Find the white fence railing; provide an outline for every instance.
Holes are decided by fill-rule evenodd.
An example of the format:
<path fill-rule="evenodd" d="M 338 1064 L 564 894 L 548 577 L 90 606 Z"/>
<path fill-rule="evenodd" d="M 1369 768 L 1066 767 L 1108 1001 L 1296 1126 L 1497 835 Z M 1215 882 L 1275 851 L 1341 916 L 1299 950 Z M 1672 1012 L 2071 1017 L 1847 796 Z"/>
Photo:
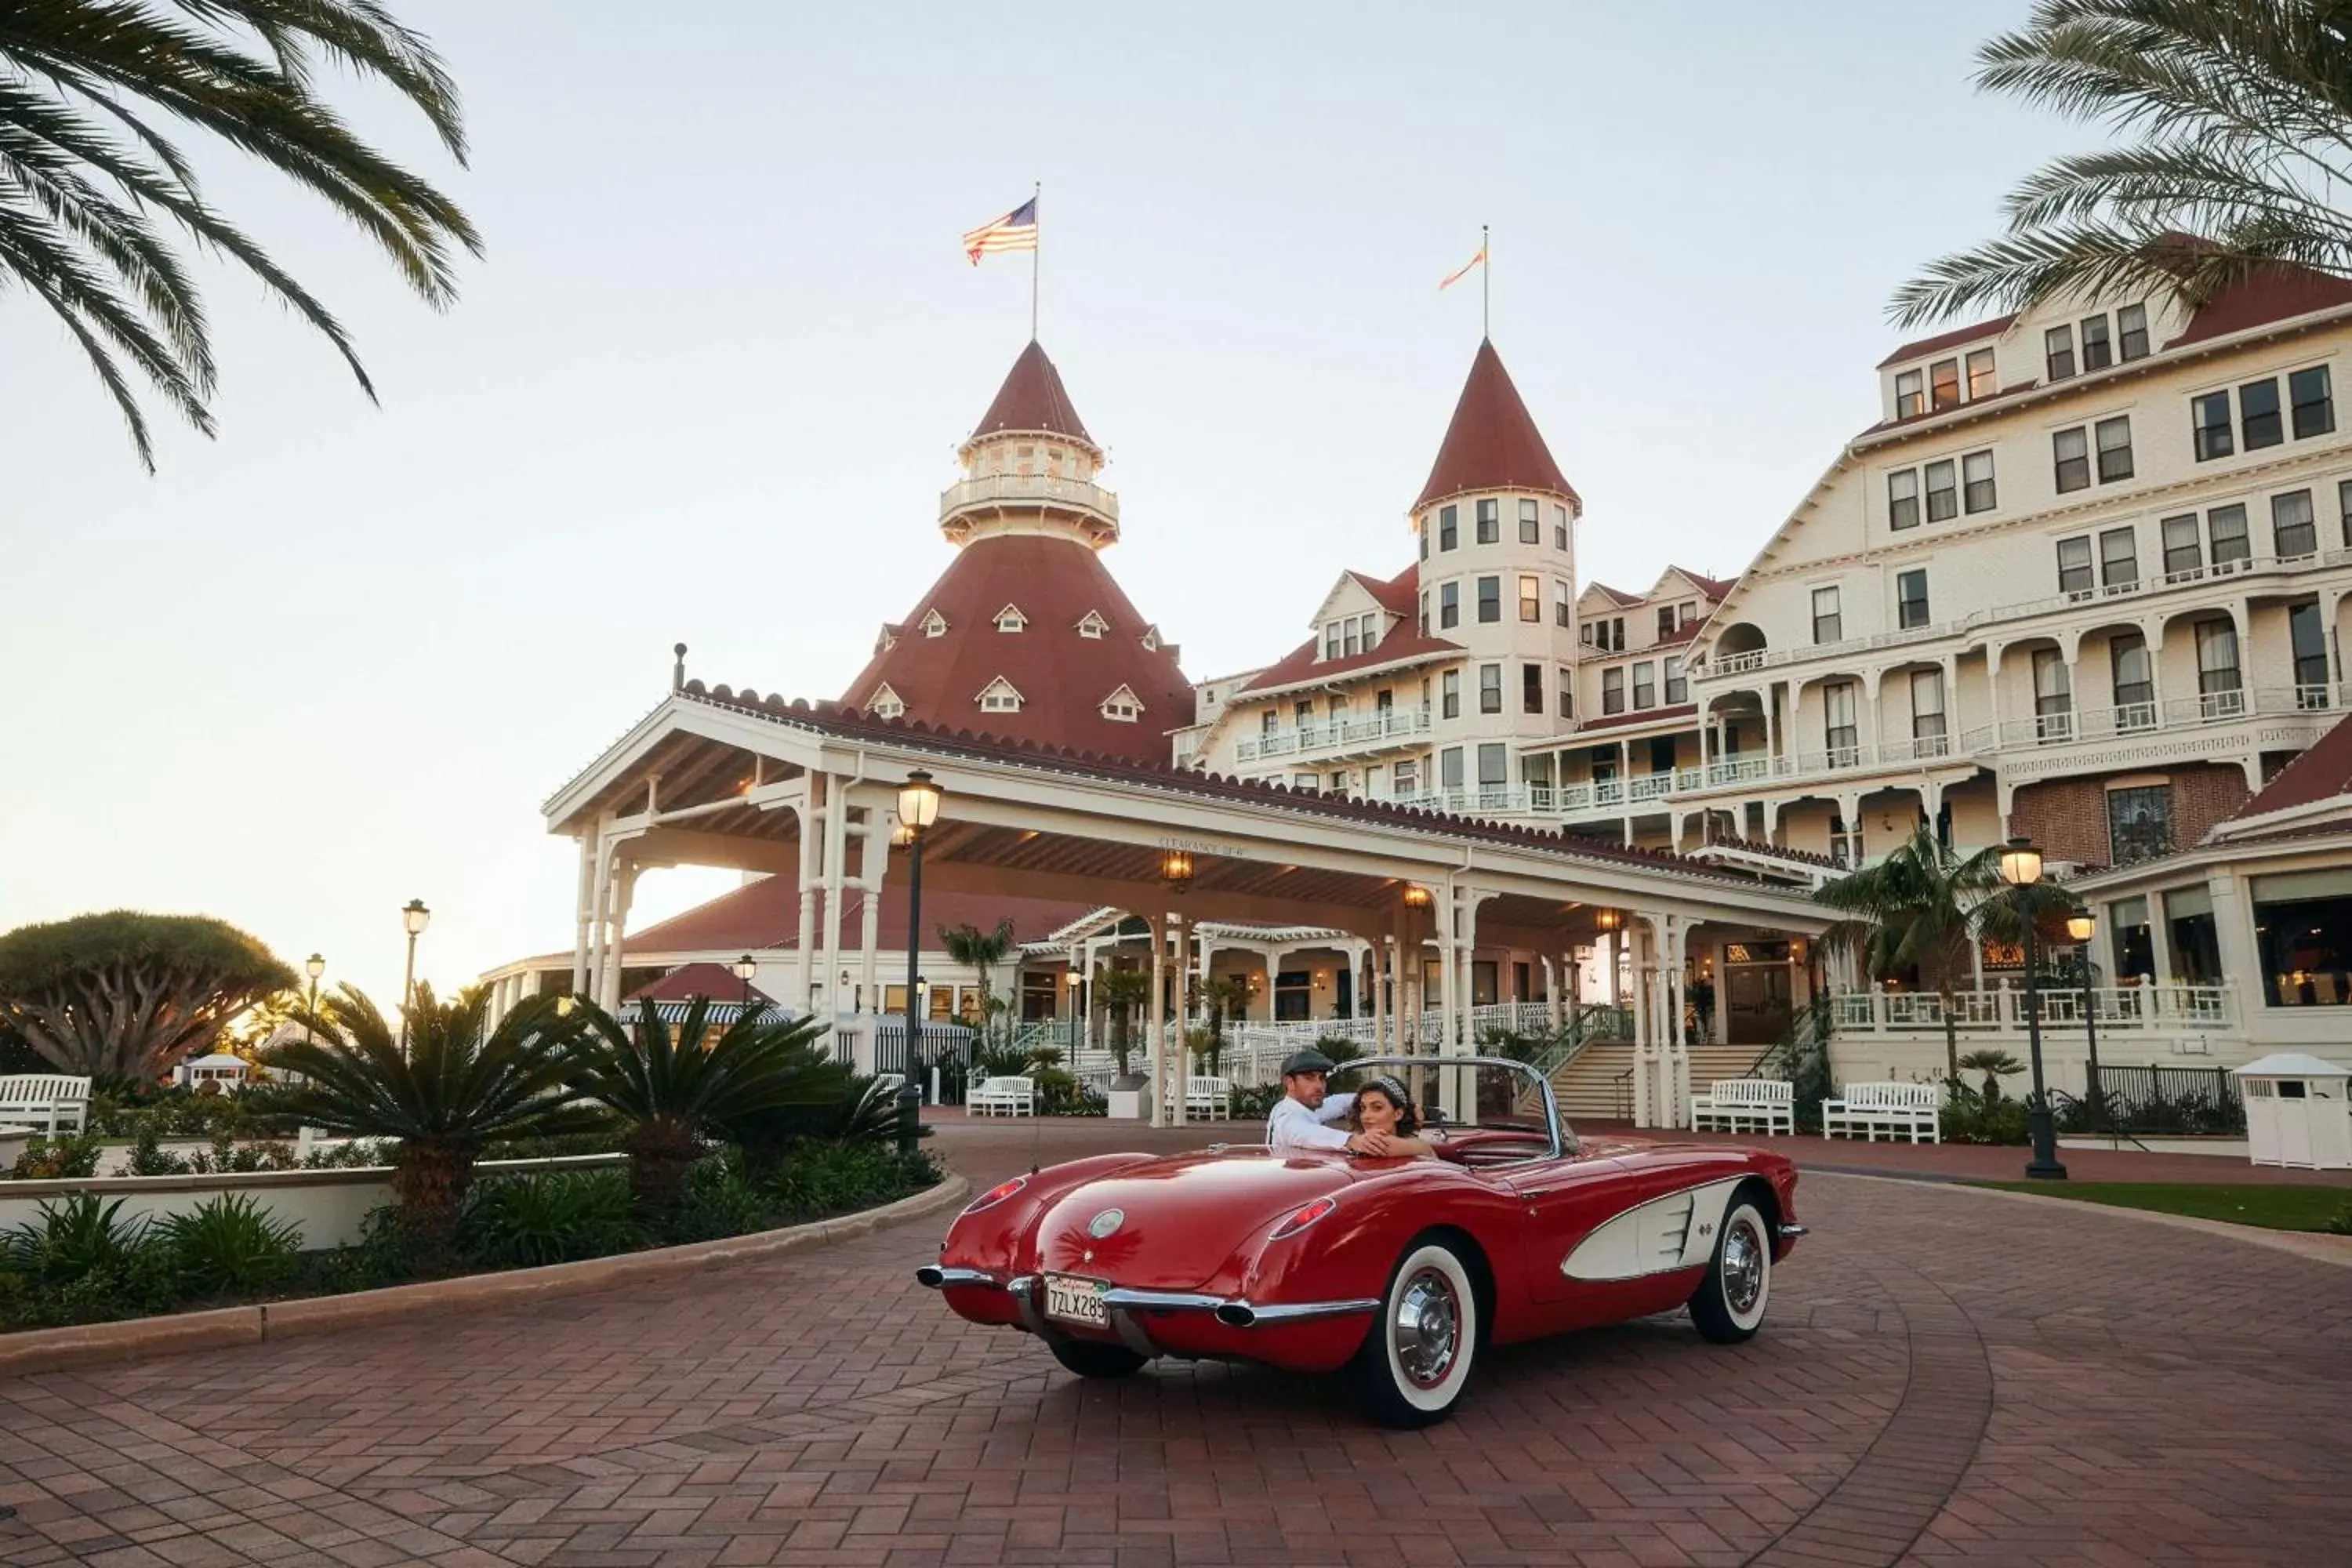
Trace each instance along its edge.
<path fill-rule="evenodd" d="M 1244 763 L 1279 756 L 1318 754 L 1372 746 L 1427 734 L 1432 723 L 1427 707 L 1380 709 L 1364 715 L 1335 719 L 1319 725 L 1304 725 L 1262 731 L 1257 737 L 1237 742 L 1234 760 Z"/>
<path fill-rule="evenodd" d="M 2160 984 L 2095 987 L 2086 1005 L 2084 988 L 2060 985 L 2040 988 L 2036 994 L 2040 1022 L 2044 1028 L 2081 1028 L 2086 1012 L 2094 1010 L 2098 1029 L 2121 1033 L 2170 1029 L 2210 1029 L 2232 1027 L 2238 1016 L 2232 985 Z M 1941 1033 L 1946 1020 L 1942 998 L 1932 993 L 1854 992 L 1831 998 L 1833 1026 L 1842 1034 L 1873 1034 L 1916 1031 Z M 1965 1032 L 2023 1033 L 2026 1028 L 2026 994 L 2022 989 L 1965 990 L 1955 994 L 1953 1015 L 1957 1027 Z"/>

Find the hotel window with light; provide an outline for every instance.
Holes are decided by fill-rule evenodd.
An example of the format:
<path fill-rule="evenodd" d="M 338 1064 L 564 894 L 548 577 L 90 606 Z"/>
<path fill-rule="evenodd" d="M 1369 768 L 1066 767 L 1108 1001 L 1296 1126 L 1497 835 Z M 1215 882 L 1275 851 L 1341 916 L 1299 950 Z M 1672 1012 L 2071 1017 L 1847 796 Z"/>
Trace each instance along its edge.
<path fill-rule="evenodd" d="M 1491 544 L 1499 542 L 1499 501 L 1494 499 L 1482 499 L 1475 501 L 1475 542 L 1480 544 Z"/>
<path fill-rule="evenodd" d="M 1988 348 L 1971 352 L 1967 357 L 1968 396 L 1972 401 L 1990 396 L 1997 391 L 1994 350 Z"/>
<path fill-rule="evenodd" d="M 1895 378 L 1896 415 L 1897 419 L 1912 417 L 1925 412 L 1924 374 L 1916 369 L 1899 373 Z"/>
<path fill-rule="evenodd" d="M 1483 714 L 1499 714 L 1503 710 L 1502 683 L 1502 667 L 1498 664 L 1485 664 L 1479 668 L 1479 711 Z"/>
<path fill-rule="evenodd" d="M 1540 503 L 1531 498 L 1519 500 L 1519 539 L 1522 543 L 1539 544 L 1541 539 Z"/>
<path fill-rule="evenodd" d="M 1945 360 L 1934 363 L 1930 368 L 1930 387 L 1932 406 L 1937 410 L 1957 406 L 1961 400 L 1958 363 L 1958 360 Z"/>
<path fill-rule="evenodd" d="M 1518 579 L 1518 600 L 1519 618 L 1523 623 L 1537 624 L 1541 620 L 1541 584 L 1539 577 L 1530 574 L 1521 574 Z"/>

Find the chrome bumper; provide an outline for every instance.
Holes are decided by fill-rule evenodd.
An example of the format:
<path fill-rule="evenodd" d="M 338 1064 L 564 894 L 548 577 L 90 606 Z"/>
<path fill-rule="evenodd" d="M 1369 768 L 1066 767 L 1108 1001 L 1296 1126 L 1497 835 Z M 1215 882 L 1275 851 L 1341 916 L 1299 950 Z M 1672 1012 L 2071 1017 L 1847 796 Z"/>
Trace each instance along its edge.
<path fill-rule="evenodd" d="M 1778 1234 L 1781 1239 L 1794 1239 L 1809 1234 L 1808 1227 L 1801 1224 L 1790 1222 L 1780 1224 L 1778 1227 Z"/>
<path fill-rule="evenodd" d="M 1145 1312 L 1204 1312 L 1229 1327 L 1240 1329 L 1295 1322 L 1375 1311 L 1381 1304 L 1376 1297 L 1314 1302 L 1255 1305 L 1244 1299 L 1196 1292 L 1168 1291 L 1114 1287 L 1102 1293 L 1109 1325 L 1124 1344 L 1139 1354 L 1154 1357 L 1164 1352 L 1152 1342 L 1137 1315 Z M 1042 1339 L 1064 1338 L 1062 1330 L 1045 1316 L 1036 1275 L 1024 1275 L 1002 1281 L 986 1271 L 927 1265 L 915 1271 L 918 1282 L 932 1289 L 977 1286 L 1001 1288 L 1013 1297 L 1026 1329 Z"/>

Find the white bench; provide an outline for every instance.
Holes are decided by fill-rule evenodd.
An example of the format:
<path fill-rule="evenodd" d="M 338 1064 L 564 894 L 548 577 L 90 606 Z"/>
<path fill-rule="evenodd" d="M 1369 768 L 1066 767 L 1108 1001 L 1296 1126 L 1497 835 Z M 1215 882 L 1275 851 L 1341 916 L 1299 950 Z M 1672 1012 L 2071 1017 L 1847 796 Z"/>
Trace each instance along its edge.
<path fill-rule="evenodd" d="M 1939 1110 L 1944 1089 L 1937 1084 L 1887 1081 L 1848 1084 L 1842 1097 L 1822 1101 L 1823 1137 L 1862 1134 L 1874 1142 L 1882 1130 L 1892 1139 L 1906 1134 L 1911 1142 L 1940 1142 Z"/>
<path fill-rule="evenodd" d="M 91 1079 L 67 1075 L 10 1075 L 0 1078 L 0 1125 L 28 1127 L 53 1136 L 62 1131 L 79 1133 L 85 1127 Z"/>
<path fill-rule="evenodd" d="M 1035 1082 L 1028 1076 L 993 1076 L 982 1079 L 967 1098 L 968 1114 L 1006 1115 L 1035 1115 Z"/>
<path fill-rule="evenodd" d="M 887 1072 L 875 1075 L 874 1082 L 877 1098 L 895 1100 L 905 1085 L 906 1074 L 895 1072 Z"/>
<path fill-rule="evenodd" d="M 1186 1086 L 1185 1114 L 1191 1118 L 1211 1120 L 1229 1120 L 1231 1116 L 1231 1081 L 1224 1077 L 1200 1075 L 1188 1076 Z"/>
<path fill-rule="evenodd" d="M 1717 1129 L 1735 1133 L 1751 1130 L 1765 1133 L 1794 1133 L 1793 1083 L 1784 1080 L 1744 1079 L 1711 1082 L 1706 1094 L 1693 1098 L 1690 1108 L 1692 1131 Z"/>

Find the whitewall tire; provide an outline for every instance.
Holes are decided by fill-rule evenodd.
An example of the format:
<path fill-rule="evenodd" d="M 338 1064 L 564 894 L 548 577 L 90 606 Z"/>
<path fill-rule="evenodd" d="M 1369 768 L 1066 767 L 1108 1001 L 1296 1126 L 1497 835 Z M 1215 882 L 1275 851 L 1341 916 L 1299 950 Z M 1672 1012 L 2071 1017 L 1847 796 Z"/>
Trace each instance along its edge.
<path fill-rule="evenodd" d="M 1445 1418 L 1458 1401 L 1470 1376 L 1478 1346 L 1480 1321 L 1473 1273 L 1453 1245 L 1429 1239 L 1411 1246 L 1392 1273 L 1379 1310 L 1349 1371 L 1358 1395 L 1376 1421 L 1395 1427 L 1422 1427 Z"/>
<path fill-rule="evenodd" d="M 1763 1321 L 1769 1302 L 1772 1260 L 1771 1228 L 1752 1199 L 1737 1195 L 1727 1210 L 1706 1273 L 1688 1304 L 1695 1322 L 1703 1336 L 1717 1343 L 1738 1343 L 1752 1338 Z"/>

